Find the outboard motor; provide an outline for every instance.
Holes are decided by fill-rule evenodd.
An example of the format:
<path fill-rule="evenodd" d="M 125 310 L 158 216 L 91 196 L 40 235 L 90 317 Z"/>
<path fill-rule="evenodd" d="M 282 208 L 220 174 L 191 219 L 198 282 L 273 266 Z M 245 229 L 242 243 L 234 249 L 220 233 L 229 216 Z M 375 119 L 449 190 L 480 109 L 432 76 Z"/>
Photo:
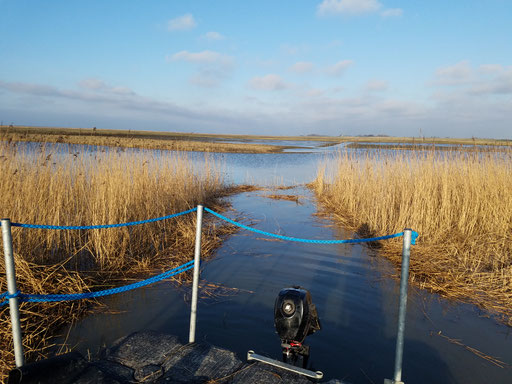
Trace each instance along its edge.
<path fill-rule="evenodd" d="M 316 308 L 312 301 L 309 291 L 299 286 L 295 286 L 291 288 L 285 288 L 281 290 L 275 302 L 274 313 L 274 324 L 281 341 L 284 362 L 296 365 L 302 358 L 302 367 L 306 368 L 309 356 L 309 347 L 303 344 L 306 337 L 321 329 L 321 327 Z"/>

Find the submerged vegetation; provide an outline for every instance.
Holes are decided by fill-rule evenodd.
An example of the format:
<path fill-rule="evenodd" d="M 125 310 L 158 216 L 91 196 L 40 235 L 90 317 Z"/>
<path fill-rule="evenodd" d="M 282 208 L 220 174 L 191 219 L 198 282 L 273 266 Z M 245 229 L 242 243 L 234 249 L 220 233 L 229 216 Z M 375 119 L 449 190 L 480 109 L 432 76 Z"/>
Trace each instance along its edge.
<path fill-rule="evenodd" d="M 319 199 L 344 226 L 360 232 L 364 230 L 365 235 L 382 235 L 399 232 L 408 227 L 418 231 L 420 236 L 411 256 L 411 278 L 417 285 L 448 297 L 476 304 L 495 314 L 500 314 L 505 322 L 512 325 L 512 152 L 442 152 L 427 151 L 403 153 L 377 152 L 364 155 L 340 153 L 333 165 L 334 171 L 328 173 L 325 167 L 319 170 L 316 180 L 312 185 Z M 401 259 L 401 242 L 382 242 L 382 252 L 398 265 Z"/>
<path fill-rule="evenodd" d="M 207 157 L 197 167 L 183 154 L 146 152 L 98 151 L 71 153 L 41 144 L 33 149 L 4 142 L 0 144 L 0 173 L 2 177 L 0 210 L 3 217 L 9 217 L 13 222 L 56 225 L 88 225 L 121 223 L 159 217 L 187 210 L 201 203 L 214 208 L 219 204 L 218 198 L 231 189 L 226 189 L 217 165 Z M 180 265 L 192 258 L 195 234 L 195 213 L 171 219 L 137 226 L 117 228 L 73 231 L 13 228 L 13 241 L 18 287 L 23 293 L 72 293 L 103 289 L 122 284 L 123 279 L 145 276 Z M 64 303 L 21 303 L 21 314 L 24 348 L 29 360 L 39 359 L 51 345 L 49 339 L 58 327 L 77 318 L 87 308 L 83 301 Z M 0 380 L 4 379 L 8 368 L 13 365 L 12 340 L 7 305 L 0 309 L 1 338 L 0 345 Z M 206 221 L 203 232 L 202 253 L 207 256 L 218 245 L 222 231 Z M 0 263 L 0 292 L 6 291 L 4 263 Z M 189 276 L 182 274 L 175 277 L 180 281 Z"/>

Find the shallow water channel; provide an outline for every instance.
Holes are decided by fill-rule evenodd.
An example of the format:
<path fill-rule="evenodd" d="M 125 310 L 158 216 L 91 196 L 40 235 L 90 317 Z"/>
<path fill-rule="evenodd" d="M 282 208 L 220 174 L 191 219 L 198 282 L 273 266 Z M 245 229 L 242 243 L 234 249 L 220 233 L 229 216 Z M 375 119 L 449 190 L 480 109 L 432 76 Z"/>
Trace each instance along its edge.
<path fill-rule="evenodd" d="M 197 340 L 203 340 L 234 351 L 244 360 L 248 349 L 280 360 L 280 341 L 273 326 L 273 304 L 280 289 L 298 284 L 310 291 L 322 324 L 322 330 L 308 337 L 305 342 L 311 346 L 310 368 L 323 371 L 325 379 L 338 378 L 354 383 L 380 383 L 393 375 L 399 281 L 391 277 L 394 271 L 390 263 L 363 245 L 323 245 L 270 241 L 261 235 L 241 230 L 228 238 L 210 261 L 202 264 L 201 286 L 221 284 L 225 289 L 204 290 L 198 308 Z M 512 330 L 487 317 L 474 306 L 449 302 L 425 291 L 410 286 L 407 316 L 403 376 L 405 383 L 512 383 Z M 264 191 L 242 193 L 231 198 L 232 208 L 226 215 L 262 230 L 297 237 L 317 239 L 350 238 L 353 234 L 337 226 L 327 218 L 318 217 L 315 199 L 303 184 L 312 180 L 323 155 L 319 151 L 313 153 L 259 154 L 219 154 L 229 179 L 237 183 L 249 182 L 260 185 L 295 185 L 293 189 L 276 193 L 298 195 L 298 202 L 269 199 Z M 190 289 L 164 282 L 154 286 L 104 298 L 108 312 L 91 315 L 73 326 L 67 333 L 67 344 L 85 353 L 94 353 L 118 338 L 138 330 L 149 329 L 178 335 L 184 342 L 188 340 Z M 471 348 L 500 359 L 505 367 L 500 367 L 474 353 Z"/>

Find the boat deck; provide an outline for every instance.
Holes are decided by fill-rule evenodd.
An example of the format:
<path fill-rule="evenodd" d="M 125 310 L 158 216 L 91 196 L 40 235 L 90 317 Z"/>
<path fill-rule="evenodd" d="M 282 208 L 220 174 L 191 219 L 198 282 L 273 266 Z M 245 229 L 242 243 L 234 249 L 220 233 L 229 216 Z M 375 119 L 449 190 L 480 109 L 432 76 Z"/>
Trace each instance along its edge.
<path fill-rule="evenodd" d="M 101 353 L 100 358 L 88 362 L 80 353 L 74 352 L 66 357 L 59 357 L 36 363 L 12 371 L 8 383 L 76 383 L 80 384 L 99 383 L 115 384 L 120 383 L 220 383 L 227 384 L 250 383 L 260 384 L 287 383 L 308 384 L 315 382 L 303 376 L 259 362 L 244 363 L 231 351 L 203 342 L 182 345 L 175 336 L 149 331 L 144 331 L 131 334 L 119 340 Z M 339 380 L 330 380 L 323 383 L 336 384 L 344 384 Z"/>

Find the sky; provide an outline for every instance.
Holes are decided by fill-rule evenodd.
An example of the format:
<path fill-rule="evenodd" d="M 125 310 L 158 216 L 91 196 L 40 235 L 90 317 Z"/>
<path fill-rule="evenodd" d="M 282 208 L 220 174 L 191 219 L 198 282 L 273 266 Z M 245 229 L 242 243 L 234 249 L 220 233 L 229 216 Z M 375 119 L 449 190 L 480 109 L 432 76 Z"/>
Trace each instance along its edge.
<path fill-rule="evenodd" d="M 512 0 L 432 0 L 428 1 L 370 0 L 192 1 L 93 0 L 53 1 L 0 0 L 0 120 L 3 124 L 230 134 L 316 135 L 380 135 L 426 137 L 471 137 L 512 139 Z"/>

